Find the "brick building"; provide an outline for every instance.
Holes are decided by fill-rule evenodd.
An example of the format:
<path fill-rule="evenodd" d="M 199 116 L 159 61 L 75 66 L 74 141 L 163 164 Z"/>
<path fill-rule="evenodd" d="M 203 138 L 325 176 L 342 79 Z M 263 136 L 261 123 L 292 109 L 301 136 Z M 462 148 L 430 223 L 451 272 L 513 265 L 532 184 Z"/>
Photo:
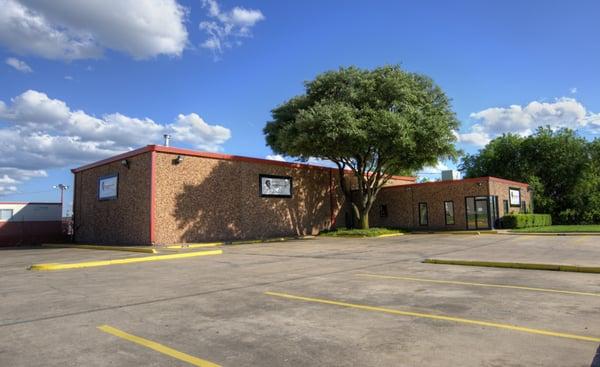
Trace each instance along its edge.
<path fill-rule="evenodd" d="M 323 230 L 351 224 L 350 210 L 340 189 L 337 169 L 312 165 L 202 152 L 163 146 L 151 145 L 72 170 L 74 174 L 74 235 L 76 241 L 115 244 L 158 244 L 263 238 L 283 236 L 315 234 Z M 382 191 L 371 215 L 372 225 L 391 226 L 408 228 L 417 227 L 466 229 L 464 206 L 472 203 L 466 196 L 472 197 L 475 210 L 483 209 L 481 197 L 486 197 L 487 212 L 492 213 L 509 194 L 509 187 L 518 188 L 519 199 L 529 201 L 526 185 L 493 178 L 443 182 L 439 184 L 415 184 L 415 177 L 394 176 Z M 447 200 L 453 200 L 455 223 L 449 227 L 439 225 L 439 207 Z M 416 225 L 414 214 L 415 203 L 427 202 L 428 224 Z M 483 223 L 481 210 L 474 217 Z M 487 218 L 490 227 L 494 225 L 494 218 Z M 518 207 L 510 207 L 516 211 L 522 211 L 520 202 Z M 451 196 L 442 194 L 452 192 Z"/>
<path fill-rule="evenodd" d="M 467 179 L 442 181 L 414 184 L 389 186 L 382 188 L 376 199 L 370 214 L 370 224 L 374 226 L 440 230 L 491 229 L 499 226 L 498 219 L 507 214 L 531 211 L 531 194 L 526 184 L 494 177 L 480 177 Z"/>

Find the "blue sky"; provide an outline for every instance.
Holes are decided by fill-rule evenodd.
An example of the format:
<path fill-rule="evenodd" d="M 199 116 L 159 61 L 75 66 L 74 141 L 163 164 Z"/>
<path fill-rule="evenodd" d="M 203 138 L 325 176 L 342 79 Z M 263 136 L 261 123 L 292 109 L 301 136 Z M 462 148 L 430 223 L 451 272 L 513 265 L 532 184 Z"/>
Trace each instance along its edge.
<path fill-rule="evenodd" d="M 399 63 L 407 70 L 430 75 L 452 99 L 454 109 L 462 123 L 457 146 L 473 153 L 490 139 L 504 132 L 527 134 L 539 124 L 576 128 L 580 134 L 592 140 L 600 131 L 600 47 L 597 21 L 600 5 L 594 1 L 553 2 L 545 1 L 428 1 L 410 2 L 388 1 L 245 1 L 158 0 L 86 1 L 57 0 L 48 4 L 40 0 L 1 0 L 0 33 L 0 201 L 54 201 L 59 198 L 52 185 L 72 182 L 71 168 L 129 149 L 161 142 L 162 132 L 173 133 L 176 146 L 260 157 L 273 154 L 265 145 L 262 130 L 274 106 L 303 91 L 302 82 L 323 71 L 351 65 L 367 68 Z M 437 171 L 431 166 L 425 172 Z"/>

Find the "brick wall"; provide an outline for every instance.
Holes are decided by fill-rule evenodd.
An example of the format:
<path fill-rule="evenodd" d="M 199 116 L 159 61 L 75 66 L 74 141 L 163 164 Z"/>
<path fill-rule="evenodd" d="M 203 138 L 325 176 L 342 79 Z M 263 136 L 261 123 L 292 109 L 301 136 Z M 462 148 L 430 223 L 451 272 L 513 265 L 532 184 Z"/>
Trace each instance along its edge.
<path fill-rule="evenodd" d="M 156 243 L 197 242 L 219 240 L 249 239 L 314 234 L 332 225 L 332 214 L 337 217 L 343 200 L 337 186 L 337 171 L 326 168 L 311 167 L 301 168 L 266 163 L 218 159 L 193 156 L 183 156 L 183 161 L 177 165 L 173 161 L 177 155 L 158 151 L 156 161 Z M 293 196 L 289 198 L 261 197 L 259 193 L 259 174 L 291 176 L 293 184 Z"/>
<path fill-rule="evenodd" d="M 522 211 L 521 207 L 516 207 L 510 206 L 509 195 L 509 188 L 520 189 L 521 200 L 526 202 L 527 210 L 530 213 L 531 203 L 531 194 L 526 184 L 520 183 L 499 179 L 492 179 L 490 182 L 490 191 L 491 195 L 497 195 L 498 199 L 500 216 L 502 216 L 511 213 L 521 213 Z M 509 212 L 505 214 L 504 200 L 508 201 L 509 205 Z"/>
<path fill-rule="evenodd" d="M 382 188 L 370 213 L 370 222 L 371 226 L 410 228 L 429 230 L 461 230 L 466 229 L 466 217 L 465 198 L 472 196 L 498 196 L 499 214 L 504 216 L 503 200 L 508 200 L 509 187 L 519 188 L 521 192 L 521 199 L 526 201 L 527 205 L 531 203 L 530 195 L 526 184 L 490 177 L 472 179 L 434 182 L 428 183 Z M 446 225 L 444 201 L 453 201 L 454 213 L 454 224 Z M 426 203 L 428 212 L 428 226 L 419 225 L 419 203 Z M 387 205 L 387 217 L 380 217 L 381 205 Z M 510 212 L 521 212 L 520 207 L 510 207 Z"/>
<path fill-rule="evenodd" d="M 129 169 L 117 161 L 109 163 L 75 173 L 74 212 L 74 235 L 77 242 L 138 245 L 150 243 L 150 179 L 151 153 L 147 152 L 136 156 L 127 158 L 129 162 Z M 102 201 L 98 200 L 98 181 L 100 177 L 118 173 L 118 199 Z"/>

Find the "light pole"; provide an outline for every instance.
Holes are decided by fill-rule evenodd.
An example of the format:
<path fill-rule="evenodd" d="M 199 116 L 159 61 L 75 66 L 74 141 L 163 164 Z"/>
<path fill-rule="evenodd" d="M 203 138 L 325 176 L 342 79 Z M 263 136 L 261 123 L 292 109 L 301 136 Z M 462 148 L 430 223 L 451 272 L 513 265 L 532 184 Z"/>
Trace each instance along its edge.
<path fill-rule="evenodd" d="M 60 197 L 61 207 L 63 206 L 64 192 L 66 190 L 70 187 L 69 186 L 62 184 L 57 184 L 59 185 L 54 185 L 53 188 L 56 189 L 60 190 Z"/>

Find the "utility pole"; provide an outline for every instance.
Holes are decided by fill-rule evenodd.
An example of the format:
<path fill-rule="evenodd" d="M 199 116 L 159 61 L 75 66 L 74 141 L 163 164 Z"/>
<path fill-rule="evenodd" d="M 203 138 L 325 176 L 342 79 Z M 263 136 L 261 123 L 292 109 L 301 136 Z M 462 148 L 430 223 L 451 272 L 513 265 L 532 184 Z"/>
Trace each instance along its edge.
<path fill-rule="evenodd" d="M 53 188 L 56 189 L 60 190 L 60 196 L 61 208 L 63 205 L 64 195 L 64 191 L 68 189 L 69 187 L 69 186 L 62 184 L 57 184 L 59 185 L 54 185 Z"/>

